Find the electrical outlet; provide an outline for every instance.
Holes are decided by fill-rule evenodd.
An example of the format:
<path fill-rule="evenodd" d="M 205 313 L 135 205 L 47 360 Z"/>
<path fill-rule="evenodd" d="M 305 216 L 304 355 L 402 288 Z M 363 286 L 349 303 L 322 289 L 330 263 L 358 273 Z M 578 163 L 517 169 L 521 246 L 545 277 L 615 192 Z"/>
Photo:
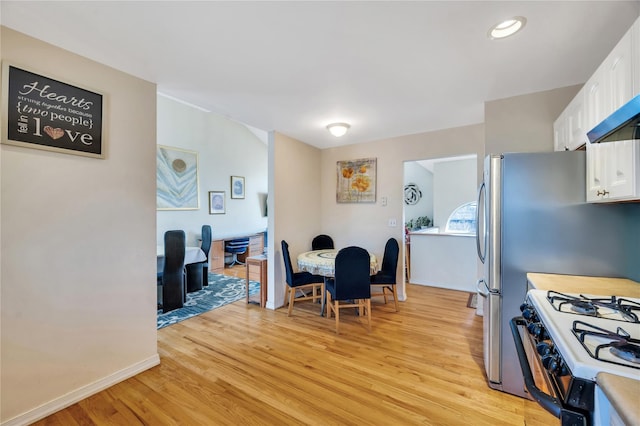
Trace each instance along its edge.
<path fill-rule="evenodd" d="M 388 220 L 388 226 L 391 227 L 395 227 L 397 226 L 397 222 L 395 218 L 392 218 Z"/>

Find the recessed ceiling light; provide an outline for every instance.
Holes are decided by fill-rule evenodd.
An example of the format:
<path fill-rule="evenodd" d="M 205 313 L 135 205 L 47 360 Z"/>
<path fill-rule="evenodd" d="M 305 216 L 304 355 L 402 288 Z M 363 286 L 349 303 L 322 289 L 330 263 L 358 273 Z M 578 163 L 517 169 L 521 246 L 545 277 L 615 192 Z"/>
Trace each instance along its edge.
<path fill-rule="evenodd" d="M 350 127 L 350 125 L 346 123 L 333 123 L 326 126 L 329 131 L 332 135 L 336 137 L 340 137 L 344 135 Z"/>
<path fill-rule="evenodd" d="M 524 27 L 526 23 L 526 18 L 519 16 L 517 16 L 499 23 L 494 26 L 489 30 L 488 35 L 489 39 L 501 39 L 513 35 Z"/>

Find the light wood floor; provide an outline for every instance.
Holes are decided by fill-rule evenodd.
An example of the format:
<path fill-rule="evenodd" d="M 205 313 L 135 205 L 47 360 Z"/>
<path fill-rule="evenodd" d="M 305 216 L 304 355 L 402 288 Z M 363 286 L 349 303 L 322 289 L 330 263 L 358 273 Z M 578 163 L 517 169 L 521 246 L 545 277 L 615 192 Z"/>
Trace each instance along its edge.
<path fill-rule="evenodd" d="M 524 425 L 524 412 L 545 416 L 543 410 L 533 402 L 490 389 L 486 386 L 482 357 L 482 318 L 475 315 L 475 310 L 466 307 L 468 293 L 409 285 L 407 302 L 401 303 L 399 314 L 392 311 L 392 303 L 385 306 L 374 299 L 372 332 L 368 335 L 366 328 L 350 310 L 341 313 L 341 335 L 334 334 L 334 321 L 319 316 L 319 305 L 304 301 L 295 305 L 292 317 L 287 317 L 286 309 L 268 310 L 239 301 L 157 331 L 161 364 L 40 421 L 36 425 L 359 425 Z"/>

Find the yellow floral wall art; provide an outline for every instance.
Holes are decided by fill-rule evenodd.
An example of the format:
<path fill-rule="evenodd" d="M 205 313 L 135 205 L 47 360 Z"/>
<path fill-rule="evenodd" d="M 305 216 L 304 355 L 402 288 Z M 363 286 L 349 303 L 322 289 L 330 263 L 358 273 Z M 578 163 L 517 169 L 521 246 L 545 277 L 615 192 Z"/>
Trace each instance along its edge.
<path fill-rule="evenodd" d="M 377 159 L 375 158 L 353 160 L 343 161 L 337 161 L 337 190 L 336 195 L 338 203 L 376 203 L 376 167 Z"/>

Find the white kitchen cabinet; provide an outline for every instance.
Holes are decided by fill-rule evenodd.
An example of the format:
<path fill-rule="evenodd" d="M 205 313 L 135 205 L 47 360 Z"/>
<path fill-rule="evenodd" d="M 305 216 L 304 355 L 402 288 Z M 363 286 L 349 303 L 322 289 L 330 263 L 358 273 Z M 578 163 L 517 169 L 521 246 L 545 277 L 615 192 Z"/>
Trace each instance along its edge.
<path fill-rule="evenodd" d="M 568 128 L 567 109 L 557 118 L 553 125 L 554 137 L 554 151 L 564 151 L 569 149 L 568 136 Z"/>
<path fill-rule="evenodd" d="M 588 130 L 592 129 L 620 107 L 633 98 L 634 92 L 634 79 L 632 65 L 632 29 L 630 29 L 610 53 L 585 85 L 584 90 L 584 106 L 586 113 L 584 126 Z"/>
<path fill-rule="evenodd" d="M 585 123 L 584 91 L 581 90 L 565 109 L 561 115 L 554 124 L 554 145 L 556 151 L 575 150 L 588 143 L 587 134 L 587 130 Z"/>
<path fill-rule="evenodd" d="M 567 145 L 564 150 L 572 151 L 577 149 L 590 141 L 587 138 L 587 129 L 585 125 L 584 91 L 583 93 L 582 89 L 569 105 L 567 112 Z"/>
<path fill-rule="evenodd" d="M 640 92 L 640 18 L 638 18 L 554 123 L 554 144 L 556 150 L 576 150 L 586 143 L 587 157 L 586 197 L 588 202 L 609 202 L 635 200 L 640 200 L 640 141 L 624 141 L 595 144 L 589 143 L 586 137 L 587 133 Z"/>
<path fill-rule="evenodd" d="M 634 97 L 640 90 L 640 17 L 609 54 L 554 123 L 554 144 L 555 150 L 576 150 L 588 142 L 587 133 L 615 111 Z"/>
<path fill-rule="evenodd" d="M 640 200 L 640 139 L 596 144 L 587 144 L 587 170 L 587 186 L 586 197 L 588 202 L 606 202 L 636 200 Z"/>

